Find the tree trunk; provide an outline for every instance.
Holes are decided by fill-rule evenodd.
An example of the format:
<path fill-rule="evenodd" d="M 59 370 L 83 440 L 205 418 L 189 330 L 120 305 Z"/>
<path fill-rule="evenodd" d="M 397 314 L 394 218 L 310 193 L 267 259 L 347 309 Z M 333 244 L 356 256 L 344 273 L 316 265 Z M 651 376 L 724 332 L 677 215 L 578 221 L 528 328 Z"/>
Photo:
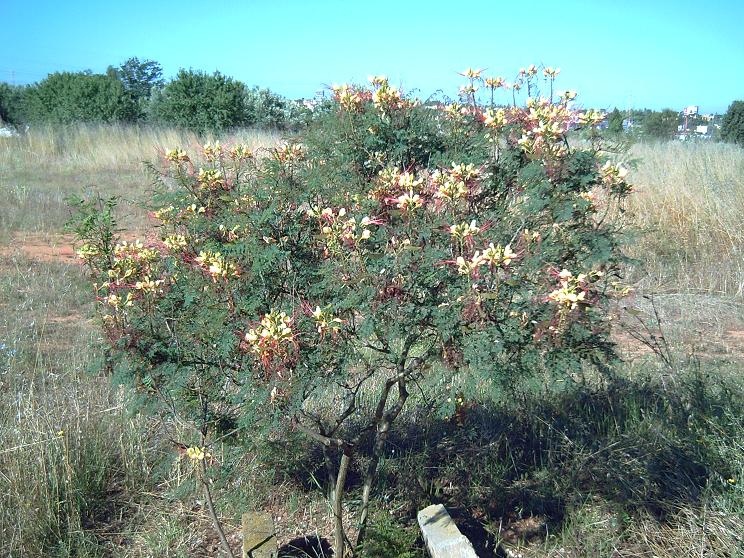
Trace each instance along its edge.
<path fill-rule="evenodd" d="M 201 480 L 203 485 L 207 507 L 215 528 L 218 534 L 221 543 L 225 552 L 229 558 L 235 558 L 232 550 L 226 538 L 224 531 L 215 511 L 213 500 L 206 473 L 206 465 L 204 460 L 201 460 L 201 470 L 202 476 Z"/>
<path fill-rule="evenodd" d="M 385 445 L 392 424 L 400 413 L 408 397 L 405 381 L 401 378 L 398 382 L 398 399 L 393 407 L 388 413 L 378 414 L 377 426 L 372 458 L 366 472 L 363 483 L 362 502 L 359 519 L 359 528 L 355 546 L 361 545 L 365 537 L 369 513 L 369 505 L 372 488 L 374 484 L 379 463 L 382 458 Z M 387 395 L 385 392 L 383 402 L 383 409 L 387 399 Z"/>
<path fill-rule="evenodd" d="M 343 524 L 343 500 L 346 477 L 351 460 L 351 451 L 345 448 L 340 462 L 333 503 L 333 509 L 335 525 L 334 540 L 334 556 L 337 558 L 345 558 L 346 552 L 346 539 Z"/>
<path fill-rule="evenodd" d="M 337 480 L 336 472 L 334 467 L 330 449 L 327 445 L 322 445 L 324 462 L 326 468 L 328 488 L 328 501 L 332 504 L 335 500 L 335 487 Z"/>

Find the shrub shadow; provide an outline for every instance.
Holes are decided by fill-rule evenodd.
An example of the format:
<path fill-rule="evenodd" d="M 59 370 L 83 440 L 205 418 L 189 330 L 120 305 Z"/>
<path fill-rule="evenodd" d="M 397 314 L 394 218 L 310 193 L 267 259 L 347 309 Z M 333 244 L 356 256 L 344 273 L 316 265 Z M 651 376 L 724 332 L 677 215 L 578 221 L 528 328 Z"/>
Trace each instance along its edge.
<path fill-rule="evenodd" d="M 316 535 L 308 535 L 293 539 L 278 549 L 278 558 L 328 558 L 334 556 L 330 543 L 325 538 L 321 538 Z"/>
<path fill-rule="evenodd" d="M 418 510 L 432 503 L 444 503 L 464 532 L 486 552 L 493 554 L 505 532 L 516 538 L 534 538 L 559 529 L 568 511 L 597 495 L 625 513 L 647 511 L 661 520 L 681 504 L 695 504 L 712 478 L 727 475 L 732 465 L 706 449 L 705 436 L 719 436 L 726 424 L 716 418 L 742 406 L 736 391 L 711 387 L 693 377 L 678 381 L 673 389 L 652 380 L 632 381 L 615 378 L 594 386 L 573 385 L 561 391 L 517 394 L 500 402 L 473 402 L 454 419 L 429 413 L 412 412 L 401 419 L 387 441 L 387 455 L 380 468 L 376 492 L 383 500 L 395 502 L 402 515 L 414 519 Z M 302 456 L 282 464 L 284 473 L 311 488 L 307 481 L 309 469 L 320 479 L 325 478 L 320 450 L 312 444 L 301 444 Z M 359 450 L 357 472 L 371 453 L 368 440 Z M 359 488 L 359 474 L 349 475 L 349 491 Z M 530 522 L 541 527 L 524 529 L 519 526 Z"/>

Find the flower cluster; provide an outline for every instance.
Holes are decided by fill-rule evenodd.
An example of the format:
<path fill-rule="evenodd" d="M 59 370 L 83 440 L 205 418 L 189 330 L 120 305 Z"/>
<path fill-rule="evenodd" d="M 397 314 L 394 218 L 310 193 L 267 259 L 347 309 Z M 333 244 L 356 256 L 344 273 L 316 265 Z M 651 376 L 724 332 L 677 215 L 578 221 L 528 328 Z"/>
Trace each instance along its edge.
<path fill-rule="evenodd" d="M 457 201 L 466 197 L 471 189 L 475 186 L 476 182 L 480 175 L 480 170 L 476 168 L 473 164 L 460 164 L 452 163 L 452 169 L 438 170 L 433 173 L 431 179 L 432 185 L 435 190 L 434 197 L 440 200 L 452 203 Z"/>
<path fill-rule="evenodd" d="M 219 141 L 217 141 L 214 143 L 209 142 L 202 146 L 202 151 L 204 156 L 207 161 L 211 162 L 215 162 L 221 158 L 223 154 L 223 148 Z"/>
<path fill-rule="evenodd" d="M 154 249 L 145 247 L 140 240 L 130 243 L 125 241 L 120 243 L 115 246 L 114 251 L 113 266 L 108 271 L 108 278 L 114 282 L 116 286 L 120 286 L 139 278 L 149 277 L 153 275 L 153 264 L 159 260 L 160 256 L 158 252 Z"/>
<path fill-rule="evenodd" d="M 294 341 L 294 333 L 292 329 L 292 318 L 284 312 L 273 310 L 264 316 L 255 328 L 250 328 L 243 338 L 249 347 L 251 352 L 257 355 L 265 366 L 269 365 L 275 357 L 284 357 Z"/>
<path fill-rule="evenodd" d="M 450 233 L 452 237 L 462 242 L 473 237 L 475 235 L 479 233 L 481 229 L 477 225 L 476 220 L 473 220 L 469 223 L 465 222 L 450 226 Z"/>
<path fill-rule="evenodd" d="M 299 143 L 286 143 L 272 150 L 273 155 L 276 160 L 283 165 L 288 166 L 294 166 L 306 160 L 307 155 L 305 146 Z"/>
<path fill-rule="evenodd" d="M 543 70 L 543 75 L 547 78 L 551 79 L 555 79 L 560 72 L 562 70 L 559 68 L 545 67 Z"/>
<path fill-rule="evenodd" d="M 100 255 L 100 250 L 95 246 L 89 243 L 85 243 L 76 252 L 79 258 L 88 263 L 91 263 L 96 257 Z"/>
<path fill-rule="evenodd" d="M 483 251 L 477 251 L 468 259 L 462 256 L 453 261 L 447 263 L 454 263 L 460 275 L 477 275 L 480 267 L 486 267 L 492 270 L 499 268 L 504 269 L 509 267 L 513 260 L 517 258 L 517 254 L 512 250 L 509 244 L 503 247 L 500 245 L 489 244 Z"/>
<path fill-rule="evenodd" d="M 131 293 L 127 293 L 126 296 L 122 296 L 112 293 L 105 297 L 105 301 L 107 304 L 115 309 L 125 308 L 133 306 L 134 299 Z"/>
<path fill-rule="evenodd" d="M 185 163 L 190 161 L 189 156 L 182 149 L 178 148 L 174 148 L 174 149 L 167 151 L 165 155 L 165 159 L 170 162 L 175 163 Z"/>
<path fill-rule="evenodd" d="M 538 70 L 535 64 L 530 64 L 526 69 L 524 68 L 520 68 L 519 73 L 520 77 L 532 77 L 536 75 L 538 71 Z"/>
<path fill-rule="evenodd" d="M 317 307 L 312 311 L 311 315 L 315 322 L 317 330 L 321 336 L 328 332 L 335 334 L 339 331 L 342 324 L 343 324 L 343 320 L 335 316 L 327 309 L 323 309 L 319 306 L 315 306 Z"/>
<path fill-rule="evenodd" d="M 547 296 L 547 300 L 555 304 L 564 309 L 572 310 L 576 308 L 581 304 L 587 304 L 588 284 L 588 279 L 586 274 L 580 274 L 575 277 L 571 271 L 565 269 L 553 275 L 559 280 L 559 286 Z"/>
<path fill-rule="evenodd" d="M 399 90 L 389 84 L 388 79 L 384 76 L 374 76 L 369 79 L 374 88 L 372 95 L 372 101 L 377 109 L 384 113 L 388 113 L 396 109 L 400 108 L 405 104 L 403 99 Z"/>
<path fill-rule="evenodd" d="M 170 223 L 174 218 L 177 211 L 173 205 L 169 205 L 169 206 L 158 209 L 153 212 L 153 216 L 164 224 Z"/>
<path fill-rule="evenodd" d="M 168 249 L 173 252 L 177 252 L 182 250 L 186 247 L 188 243 L 186 237 L 180 234 L 176 234 L 172 235 L 169 235 L 163 238 L 163 242 Z"/>
<path fill-rule="evenodd" d="M 420 190 L 425 182 L 425 177 L 417 175 L 414 172 L 406 171 L 401 172 L 400 168 L 394 167 L 389 167 L 380 171 L 376 179 L 376 186 L 369 194 L 370 198 L 385 202 L 390 205 L 394 205 L 401 209 L 401 202 L 409 209 L 415 209 L 412 205 L 420 207 L 421 197 L 416 192 Z M 413 199 L 417 199 L 414 204 L 409 204 Z"/>
<path fill-rule="evenodd" d="M 206 448 L 197 446 L 191 446 L 186 449 L 185 453 L 188 458 L 194 463 L 196 463 L 212 457 L 210 453 L 207 452 Z"/>
<path fill-rule="evenodd" d="M 488 108 L 483 115 L 483 122 L 485 127 L 490 131 L 497 131 L 502 129 L 508 122 L 508 117 L 507 112 L 502 108 L 494 109 Z"/>
<path fill-rule="evenodd" d="M 490 88 L 494 89 L 503 87 L 506 83 L 504 77 L 488 77 L 484 79 L 485 85 Z"/>
<path fill-rule="evenodd" d="M 372 236 L 371 226 L 381 224 L 379 220 L 366 216 L 357 222 L 357 217 L 349 216 L 345 207 L 337 210 L 327 207 L 322 209 L 318 208 L 310 208 L 306 213 L 308 217 L 317 219 L 321 230 L 321 234 L 325 242 L 327 251 L 333 251 L 340 246 L 355 247 L 359 242 L 368 240 Z"/>
<path fill-rule="evenodd" d="M 192 203 L 185 208 L 181 213 L 181 218 L 185 219 L 189 219 L 198 215 L 206 213 L 206 207 Z"/>
<path fill-rule="evenodd" d="M 164 279 L 152 279 L 146 275 L 139 281 L 135 282 L 134 289 L 140 291 L 147 293 L 153 294 L 158 293 L 162 293 L 162 289 L 161 287 L 164 282 Z"/>
<path fill-rule="evenodd" d="M 197 180 L 202 188 L 208 190 L 215 190 L 226 187 L 225 177 L 219 169 L 207 169 L 201 168 L 199 171 Z"/>
<path fill-rule="evenodd" d="M 237 161 L 242 161 L 248 159 L 252 159 L 254 156 L 253 152 L 247 144 L 241 143 L 232 146 L 229 151 L 229 155 L 232 160 Z"/>
<path fill-rule="evenodd" d="M 412 213 L 423 206 L 424 202 L 420 195 L 412 190 L 404 192 L 400 195 L 392 200 L 397 208 L 399 209 L 404 213 Z"/>
<path fill-rule="evenodd" d="M 242 238 L 246 235 L 247 231 L 247 226 L 239 224 L 229 228 L 223 224 L 220 224 L 218 227 L 219 234 L 223 240 L 229 243 L 234 242 Z"/>
<path fill-rule="evenodd" d="M 226 261 L 224 257 L 220 252 L 206 251 L 201 251 L 195 259 L 195 261 L 200 268 L 210 275 L 214 283 L 219 279 L 226 279 L 229 277 L 239 277 L 239 272 L 237 267 L 234 263 Z"/>
<path fill-rule="evenodd" d="M 371 93 L 363 89 L 359 89 L 347 84 L 341 85 L 333 85 L 331 88 L 335 99 L 341 106 L 345 110 L 351 112 L 358 112 L 362 110 L 365 103 L 371 100 Z"/>
<path fill-rule="evenodd" d="M 604 185 L 609 188 L 612 193 L 617 194 L 626 194 L 630 192 L 631 188 L 626 179 L 628 172 L 626 168 L 619 164 L 612 164 L 608 161 L 600 169 L 601 180 Z"/>
<path fill-rule="evenodd" d="M 565 141 L 565 134 L 576 123 L 576 114 L 564 103 L 554 104 L 548 99 L 539 99 L 528 99 L 526 112 L 521 114 L 522 134 L 517 143 L 524 152 L 535 158 L 544 158 L 561 157 L 569 151 Z"/>
<path fill-rule="evenodd" d="M 583 126 L 590 126 L 592 127 L 597 126 L 601 123 L 606 119 L 606 114 L 600 111 L 594 109 L 590 109 L 583 112 L 578 115 L 578 122 Z M 569 93 L 574 93 L 572 92 L 566 92 Z"/>

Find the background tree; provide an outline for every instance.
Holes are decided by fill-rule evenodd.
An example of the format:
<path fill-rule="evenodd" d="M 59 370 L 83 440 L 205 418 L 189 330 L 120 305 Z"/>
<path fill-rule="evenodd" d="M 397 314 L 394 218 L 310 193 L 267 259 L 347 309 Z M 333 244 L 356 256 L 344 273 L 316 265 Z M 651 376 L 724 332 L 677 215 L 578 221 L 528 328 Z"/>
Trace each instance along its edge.
<path fill-rule="evenodd" d="M 85 122 L 106 123 L 130 121 L 136 116 L 136 109 L 131 97 L 126 91 L 121 81 L 110 76 L 85 72 L 75 73 L 63 72 L 52 74 L 27 90 L 24 104 L 26 116 L 30 122 L 38 122 L 56 124 L 71 124 Z"/>
<path fill-rule="evenodd" d="M 642 128 L 646 136 L 657 139 L 672 139 L 677 132 L 679 123 L 679 113 L 670 109 L 665 109 L 660 112 L 652 112 L 645 117 Z"/>
<path fill-rule="evenodd" d="M 109 66 L 106 74 L 121 81 L 125 90 L 131 97 L 133 102 L 138 109 L 138 118 L 142 118 L 146 113 L 147 106 L 153 90 L 164 86 L 165 81 L 162 77 L 162 66 L 157 62 L 149 59 L 141 61 L 136 57 L 132 57 L 117 67 Z"/>
<path fill-rule="evenodd" d="M 734 143 L 744 146 L 744 101 L 734 101 L 729 107 L 722 120 L 721 131 L 721 140 Z"/>
<path fill-rule="evenodd" d="M 250 125 L 265 128 L 287 128 L 296 129 L 306 125 L 311 115 L 310 111 L 300 103 L 280 96 L 265 88 L 253 87 L 245 92 L 246 123 Z"/>
<path fill-rule="evenodd" d="M 248 123 L 244 101 L 245 87 L 241 82 L 226 77 L 217 71 L 212 75 L 199 71 L 181 69 L 176 78 L 167 84 L 160 93 L 153 98 L 152 110 L 153 118 L 167 124 L 191 130 L 199 133 L 216 132 L 244 125 Z"/>
<path fill-rule="evenodd" d="M 623 121 L 624 119 L 622 114 L 617 108 L 613 108 L 615 109 L 608 115 L 608 132 L 612 134 L 620 134 L 624 132 L 623 125 Z"/>
<path fill-rule="evenodd" d="M 5 83 L 0 83 L 0 122 L 10 124 L 14 126 L 18 126 L 24 121 L 23 106 L 26 90 L 26 86 L 18 86 Z"/>

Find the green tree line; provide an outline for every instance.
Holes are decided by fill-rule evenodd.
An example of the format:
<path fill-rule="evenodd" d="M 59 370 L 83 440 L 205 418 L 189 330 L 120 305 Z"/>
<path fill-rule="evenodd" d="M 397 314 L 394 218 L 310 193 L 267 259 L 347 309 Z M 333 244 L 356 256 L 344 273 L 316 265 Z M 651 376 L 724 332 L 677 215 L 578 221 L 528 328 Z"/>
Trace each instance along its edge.
<path fill-rule="evenodd" d="M 297 128 L 307 120 L 310 111 L 300 103 L 280 96 L 267 89 L 250 87 L 217 71 L 211 73 L 183 68 L 170 82 L 163 79 L 162 67 L 155 61 L 130 58 L 119 66 L 109 66 L 105 74 L 95 74 L 89 71 L 79 72 L 57 72 L 32 85 L 13 85 L 0 82 L 0 120 L 15 126 L 45 124 L 61 125 L 79 123 L 147 123 L 180 127 L 201 133 L 216 132 L 243 126 L 254 126 L 272 128 Z"/>

